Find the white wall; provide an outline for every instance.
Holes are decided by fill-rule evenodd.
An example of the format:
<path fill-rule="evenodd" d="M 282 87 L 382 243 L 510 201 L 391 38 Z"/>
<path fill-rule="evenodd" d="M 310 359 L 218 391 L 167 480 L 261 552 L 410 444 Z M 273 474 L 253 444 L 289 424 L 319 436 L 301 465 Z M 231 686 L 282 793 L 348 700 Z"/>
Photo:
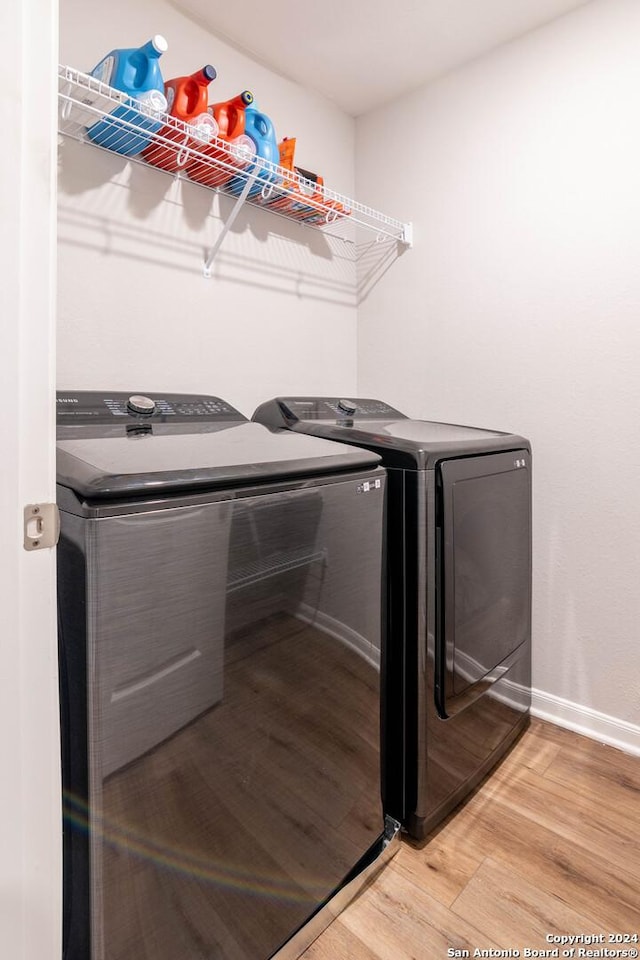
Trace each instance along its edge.
<path fill-rule="evenodd" d="M 215 260 L 213 279 L 202 278 L 203 251 L 211 246 L 232 208 L 233 200 L 108 153 L 64 139 L 60 152 L 59 197 L 59 276 L 58 385 L 62 387 L 207 392 L 223 396 L 249 417 L 258 403 L 280 392 L 353 393 L 356 381 L 356 325 L 355 268 L 349 245 L 256 208 L 243 209 Z M 160 61 L 165 79 L 194 72 L 210 61 L 219 72 L 210 89 L 210 102 L 225 100 L 247 87 L 253 91 L 258 107 L 273 119 L 278 137 L 297 137 L 296 164 L 323 175 L 328 187 L 348 195 L 353 194 L 354 121 L 322 97 L 297 86 L 241 55 L 185 16 L 171 0 L 139 0 L 132 5 L 116 0 L 97 19 L 94 5 L 74 0 L 61 0 L 60 61 L 87 72 L 112 48 L 142 44 L 154 33 L 163 33 L 170 47 Z"/>
<path fill-rule="evenodd" d="M 606 719 L 562 703 L 563 699 L 631 724 L 640 725 L 640 507 L 640 450 L 638 420 L 640 412 L 640 78 L 640 4 L 635 0 L 599 0 L 358 121 L 356 182 L 358 197 L 415 223 L 416 242 L 364 298 L 359 309 L 359 394 L 384 397 L 412 416 L 512 430 L 531 437 L 534 452 L 534 684 L 552 714 L 604 730 Z M 640 728 L 625 731 L 640 749 Z"/>

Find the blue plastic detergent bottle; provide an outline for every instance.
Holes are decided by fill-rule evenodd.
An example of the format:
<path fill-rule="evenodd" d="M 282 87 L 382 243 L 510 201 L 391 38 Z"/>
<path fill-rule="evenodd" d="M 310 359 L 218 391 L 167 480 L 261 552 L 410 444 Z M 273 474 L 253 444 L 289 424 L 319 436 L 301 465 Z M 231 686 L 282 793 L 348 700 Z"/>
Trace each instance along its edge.
<path fill-rule="evenodd" d="M 168 48 L 167 40 L 160 35 L 155 35 L 150 41 L 138 48 L 113 50 L 99 62 L 91 72 L 93 77 L 127 95 L 128 99 L 103 119 L 89 127 L 87 133 L 91 140 L 120 154 L 131 156 L 139 153 L 149 144 L 151 137 L 143 133 L 139 135 L 137 130 L 155 132 L 162 126 L 162 114 L 166 112 L 167 102 L 164 93 L 164 83 L 159 64 L 159 58 Z"/>
<path fill-rule="evenodd" d="M 279 166 L 280 157 L 278 143 L 272 122 L 268 116 L 260 112 L 253 106 L 248 106 L 245 110 L 245 134 L 254 142 L 256 149 L 256 156 Z M 245 170 L 245 174 L 258 172 L 256 182 L 250 189 L 248 196 L 254 197 L 269 183 L 275 185 L 282 180 L 272 169 L 260 169 L 260 164 L 253 164 Z M 237 195 L 241 192 L 246 180 L 246 176 L 233 178 L 227 186 L 228 190 Z"/>

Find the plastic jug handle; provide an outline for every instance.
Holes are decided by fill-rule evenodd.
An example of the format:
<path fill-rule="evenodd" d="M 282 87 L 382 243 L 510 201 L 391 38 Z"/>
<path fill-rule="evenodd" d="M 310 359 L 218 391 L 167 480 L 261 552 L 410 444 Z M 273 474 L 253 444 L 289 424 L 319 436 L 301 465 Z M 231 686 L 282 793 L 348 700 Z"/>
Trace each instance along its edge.
<path fill-rule="evenodd" d="M 236 107 L 230 104 L 228 107 L 227 116 L 227 135 L 231 138 L 235 137 L 236 133 L 236 128 L 238 124 L 238 111 Z"/>

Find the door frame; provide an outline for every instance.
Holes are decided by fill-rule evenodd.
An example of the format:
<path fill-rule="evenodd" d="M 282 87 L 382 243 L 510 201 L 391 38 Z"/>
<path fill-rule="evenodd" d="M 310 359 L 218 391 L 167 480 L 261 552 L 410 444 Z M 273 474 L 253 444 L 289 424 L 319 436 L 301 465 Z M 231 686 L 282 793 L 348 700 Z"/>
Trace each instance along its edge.
<path fill-rule="evenodd" d="M 56 0 L 24 0 L 0 7 L 0 33 L 5 39 L 0 66 L 0 113 L 5 140 L 1 157 L 0 199 L 3 305 L 0 327 L 1 441 L 0 498 L 0 758 L 3 783 L 0 799 L 0 956 L 21 960 L 57 960 L 61 957 L 62 890 L 61 873 L 61 809 L 55 579 L 55 548 L 26 551 L 23 547 L 23 512 L 26 504 L 55 502 L 55 315 L 56 279 L 56 181 L 58 6 Z"/>

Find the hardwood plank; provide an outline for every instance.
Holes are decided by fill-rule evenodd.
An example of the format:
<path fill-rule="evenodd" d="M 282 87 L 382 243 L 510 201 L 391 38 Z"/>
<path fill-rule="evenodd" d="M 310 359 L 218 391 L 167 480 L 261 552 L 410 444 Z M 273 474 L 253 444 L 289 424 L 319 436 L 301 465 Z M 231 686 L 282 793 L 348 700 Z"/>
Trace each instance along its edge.
<path fill-rule="evenodd" d="M 493 936 L 484 936 L 480 930 L 432 897 L 398 870 L 393 860 L 360 899 L 350 906 L 344 915 L 343 924 L 369 948 L 372 957 L 378 957 L 382 960 L 431 960 L 438 957 L 446 957 L 448 948 L 471 949 L 480 943 L 487 948 L 498 946 Z"/>
<path fill-rule="evenodd" d="M 460 845 L 453 845 L 446 834 L 433 836 L 426 845 L 415 846 L 406 841 L 394 859 L 394 868 L 418 885 L 445 906 L 450 906 L 471 878 L 485 857 L 484 852 L 477 846 L 470 848 Z"/>
<path fill-rule="evenodd" d="M 520 738 L 511 750 L 508 759 L 513 763 L 525 766 L 538 773 L 543 774 L 558 755 L 562 749 L 561 745 L 552 741 L 545 737 L 540 735 L 538 725 L 534 724 L 527 732 L 527 735 Z"/>
<path fill-rule="evenodd" d="M 613 805 L 603 805 L 601 797 L 591 797 L 570 786 L 566 786 L 547 777 L 542 778 L 525 768 L 514 771 L 496 770 L 493 783 L 502 787 L 500 802 L 520 806 L 524 815 L 529 819 L 544 826 L 566 839 L 587 850 L 600 850 L 605 858 L 620 870 L 635 876 L 640 884 L 640 836 L 638 831 L 629 831 L 630 822 L 638 823 L 640 816 L 640 806 L 637 800 L 629 807 L 635 813 L 630 820 L 628 811 L 618 812 Z M 557 815 L 558 808 L 562 810 L 562 817 Z"/>
<path fill-rule="evenodd" d="M 588 749 L 589 738 L 583 737 L 568 729 L 538 718 L 531 716 L 528 732 L 548 742 L 560 745 L 574 744 L 577 738 L 581 744 L 581 749 Z"/>
<path fill-rule="evenodd" d="M 576 843 L 577 837 L 565 838 L 548 826 L 542 825 L 527 817 L 522 808 L 505 801 L 499 781 L 491 779 L 464 805 L 459 808 L 436 834 L 437 840 L 450 851 L 450 855 L 454 860 L 458 852 L 479 858 L 487 853 L 526 876 L 533 878 L 536 884 L 562 899 L 580 912 L 591 916 L 601 924 L 617 930 L 633 922 L 640 928 L 640 886 L 636 878 L 614 865 L 602 850 L 590 850 Z M 557 818 L 562 818 L 562 806 L 555 804 Z M 421 882 L 429 883 L 429 876 Z M 432 841 L 427 841 L 426 851 Z"/>
<path fill-rule="evenodd" d="M 561 900 L 528 881 L 519 873 L 494 860 L 489 858 L 481 866 L 452 906 L 453 912 L 488 936 L 495 936 L 498 929 L 502 949 L 517 948 L 549 949 L 545 934 L 564 934 L 569 931 L 592 932 L 589 919 L 571 908 Z"/>
<path fill-rule="evenodd" d="M 420 845 L 405 840 L 395 859 L 304 955 L 304 960 L 341 960 L 349 954 L 338 952 L 347 941 L 337 923 L 357 939 L 353 940 L 355 960 L 438 960 L 450 947 L 472 950 L 476 946 L 546 948 L 545 933 L 640 932 L 640 883 L 637 866 L 638 821 L 637 788 L 640 781 L 640 760 L 535 718 L 517 745 L 468 800 Z"/>
<path fill-rule="evenodd" d="M 626 810 L 629 815 L 639 817 L 640 813 L 640 764 L 636 758 L 602 744 L 595 744 L 596 749 L 592 748 L 588 751 L 572 746 L 563 746 L 545 771 L 545 777 L 568 786 L 601 802 L 604 790 L 609 800 L 608 806 L 619 810 Z"/>
<path fill-rule="evenodd" d="M 533 716 L 530 721 L 529 731 L 545 741 L 579 752 L 584 757 L 595 755 L 607 755 L 622 768 L 632 768 L 637 766 L 640 758 L 615 747 L 578 733 L 574 731 L 540 719 Z"/>
<path fill-rule="evenodd" d="M 358 936 L 350 931 L 342 921 L 342 917 L 338 917 L 304 953 L 304 960 L 380 960 L 380 956 L 370 945 L 366 945 Z"/>

